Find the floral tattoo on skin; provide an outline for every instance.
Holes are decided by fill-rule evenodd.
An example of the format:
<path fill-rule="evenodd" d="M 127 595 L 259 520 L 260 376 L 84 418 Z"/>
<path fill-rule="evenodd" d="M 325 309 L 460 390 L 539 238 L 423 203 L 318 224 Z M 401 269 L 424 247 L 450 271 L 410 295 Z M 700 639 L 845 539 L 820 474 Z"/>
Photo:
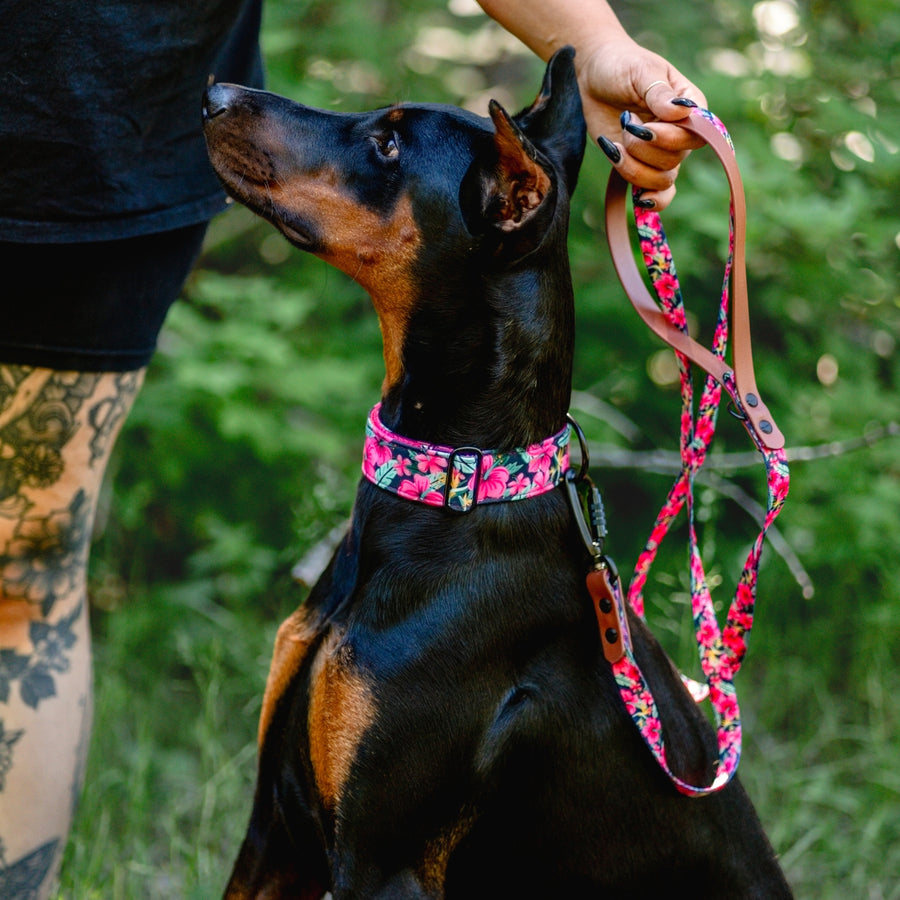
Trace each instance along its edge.
<path fill-rule="evenodd" d="M 100 374 L 56 371 L 0 364 L 0 596 L 23 612 L 15 643 L 0 641 L 0 710 L 15 699 L 32 711 L 57 694 L 57 680 L 72 669 L 71 654 L 78 640 L 77 628 L 86 608 L 85 579 L 96 491 L 110 448 L 139 388 L 142 373 Z M 0 896 L 24 899 L 36 896 L 52 869 L 60 848 L 60 838 L 48 839 L 11 862 L 0 835 Z M 15 755 L 27 730 L 0 717 L 0 794 L 15 769 Z M 84 724 L 75 781 L 81 783 L 88 730 Z M 83 485 L 79 483 L 79 470 L 67 471 L 67 465 L 86 466 Z M 83 697 L 81 702 L 88 710 L 91 698 Z"/>
<path fill-rule="evenodd" d="M 26 654 L 0 645 L 0 703 L 8 699 L 13 682 L 18 682 L 23 702 L 32 707 L 54 693 L 54 675 L 68 671 L 67 653 L 76 641 L 72 628 L 82 610 L 82 593 L 93 515 L 93 497 L 78 486 L 67 503 L 36 512 L 33 498 L 37 492 L 54 490 L 66 474 L 64 452 L 76 435 L 87 440 L 87 464 L 90 469 L 106 458 L 114 437 L 139 387 L 139 372 L 116 374 L 112 391 L 97 391 L 103 375 L 95 373 L 64 372 L 4 365 L 0 369 L 0 525 L 0 570 L 5 598 L 29 604 L 38 613 L 28 627 L 32 651 Z M 76 599 L 75 608 L 60 617 L 59 603 Z"/>

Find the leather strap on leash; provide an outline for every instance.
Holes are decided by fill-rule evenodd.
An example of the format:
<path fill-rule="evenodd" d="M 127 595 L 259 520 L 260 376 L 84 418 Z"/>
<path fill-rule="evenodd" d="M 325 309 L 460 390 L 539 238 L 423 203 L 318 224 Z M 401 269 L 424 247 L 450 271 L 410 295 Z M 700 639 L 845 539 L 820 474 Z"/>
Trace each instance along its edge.
<path fill-rule="evenodd" d="M 617 172 L 611 172 L 606 195 L 606 227 L 613 263 L 621 282 L 633 305 L 647 325 L 677 352 L 705 370 L 732 394 L 737 393 L 736 401 L 764 445 L 771 450 L 784 447 L 784 438 L 759 396 L 753 368 L 745 260 L 746 208 L 742 182 L 729 137 L 717 118 L 703 110 L 696 110 L 694 114 L 677 124 L 705 140 L 716 154 L 723 166 L 731 189 L 732 209 L 730 256 L 726 272 L 726 291 L 729 271 L 732 275 L 733 369 L 726 364 L 723 353 L 705 348 L 690 337 L 676 310 L 672 295 L 677 289 L 677 281 L 658 213 L 634 208 L 639 233 L 644 230 L 651 241 L 654 234 L 659 235 L 660 251 L 668 255 L 665 261 L 658 261 L 641 240 L 649 272 L 663 307 L 662 311 L 647 289 L 635 262 L 628 229 L 625 203 L 627 184 Z M 663 284 L 667 275 L 671 277 L 669 284 Z M 663 269 L 656 274 L 653 267 Z"/>
<path fill-rule="evenodd" d="M 623 655 L 612 666 L 623 701 L 652 753 L 679 791 L 690 796 L 702 796 L 720 789 L 733 777 L 740 759 L 741 739 L 740 714 L 733 681 L 746 651 L 746 640 L 752 626 L 759 562 L 765 534 L 783 506 L 790 485 L 783 436 L 759 395 L 753 369 L 744 249 L 746 212 L 741 179 L 729 135 L 714 114 L 696 108 L 680 125 L 707 141 L 723 165 L 731 191 L 730 245 L 719 313 L 711 350 L 688 336 L 685 311 L 672 257 L 658 213 L 634 207 L 643 256 L 658 302 L 649 293 L 634 261 L 626 216 L 626 182 L 615 172 L 611 173 L 606 200 L 607 234 L 616 271 L 634 307 L 652 330 L 675 350 L 679 365 L 682 401 L 681 438 L 682 470 L 671 489 L 637 563 L 626 597 L 635 614 L 644 616 L 643 587 L 661 542 L 679 511 L 686 505 L 689 529 L 692 612 L 705 685 L 683 679 L 697 701 L 709 697 L 716 717 L 719 755 L 715 777 L 709 786 L 690 785 L 676 776 L 667 765 L 660 717 L 653 697 L 635 660 L 626 628 Z M 693 484 L 713 437 L 722 388 L 728 393 L 734 408 L 760 452 L 767 472 L 768 506 L 762 528 L 749 553 L 723 628 L 718 625 L 699 550 L 694 521 Z M 698 365 L 707 373 L 696 417 L 690 363 Z M 730 324 L 733 335 L 733 367 L 725 362 Z M 610 585 L 621 606 L 621 587 L 617 578 Z"/>

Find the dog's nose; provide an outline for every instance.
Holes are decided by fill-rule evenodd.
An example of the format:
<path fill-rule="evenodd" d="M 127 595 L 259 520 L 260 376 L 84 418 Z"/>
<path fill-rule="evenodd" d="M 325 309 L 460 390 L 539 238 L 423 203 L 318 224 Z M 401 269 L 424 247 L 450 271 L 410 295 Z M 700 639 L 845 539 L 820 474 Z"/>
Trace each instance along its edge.
<path fill-rule="evenodd" d="M 207 89 L 204 95 L 202 107 L 202 112 L 204 120 L 213 119 L 227 112 L 232 94 L 229 85 L 223 84 L 211 84 Z"/>

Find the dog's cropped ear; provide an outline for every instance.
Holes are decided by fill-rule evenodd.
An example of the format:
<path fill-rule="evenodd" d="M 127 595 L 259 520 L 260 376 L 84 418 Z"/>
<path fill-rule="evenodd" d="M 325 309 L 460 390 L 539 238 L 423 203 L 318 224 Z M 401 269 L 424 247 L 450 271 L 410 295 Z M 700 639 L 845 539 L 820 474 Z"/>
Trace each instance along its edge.
<path fill-rule="evenodd" d="M 545 167 L 538 161 L 536 149 L 499 103 L 491 99 L 489 106 L 490 115 L 495 127 L 494 146 L 497 161 L 483 172 L 482 189 L 482 212 L 488 223 L 503 232 L 517 232 L 534 217 L 553 190 L 553 182 Z"/>
<path fill-rule="evenodd" d="M 556 163 L 565 174 L 567 188 L 570 194 L 574 191 L 585 148 L 586 126 L 574 66 L 575 50 L 569 45 L 557 51 L 548 63 L 540 92 L 532 105 L 515 116 L 514 120 L 533 144 Z"/>
<path fill-rule="evenodd" d="M 540 242 L 544 229 L 541 223 L 550 223 L 557 204 L 557 191 L 564 188 L 570 193 L 574 188 L 584 151 L 586 130 L 574 67 L 574 49 L 565 47 L 554 55 L 547 67 L 539 96 L 529 108 L 512 118 L 497 101 L 491 101 L 489 111 L 494 127 L 493 141 L 477 158 L 461 185 L 460 201 L 467 226 L 472 234 L 484 235 L 493 231 L 512 252 L 523 253 Z"/>

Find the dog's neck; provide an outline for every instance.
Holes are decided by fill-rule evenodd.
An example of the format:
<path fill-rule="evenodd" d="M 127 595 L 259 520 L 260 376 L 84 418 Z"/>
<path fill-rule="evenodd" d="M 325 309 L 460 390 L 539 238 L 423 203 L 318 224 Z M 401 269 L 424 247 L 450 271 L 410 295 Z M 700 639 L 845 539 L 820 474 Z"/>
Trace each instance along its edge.
<path fill-rule="evenodd" d="M 386 389 L 382 403 L 382 418 L 390 429 L 409 438 L 445 445 L 503 449 L 527 445 L 555 433 L 564 425 L 570 399 L 574 329 L 572 290 L 563 225 L 543 245 L 512 267 L 486 275 L 478 266 L 460 266 L 419 303 L 410 321 L 404 344 L 402 376 Z"/>

